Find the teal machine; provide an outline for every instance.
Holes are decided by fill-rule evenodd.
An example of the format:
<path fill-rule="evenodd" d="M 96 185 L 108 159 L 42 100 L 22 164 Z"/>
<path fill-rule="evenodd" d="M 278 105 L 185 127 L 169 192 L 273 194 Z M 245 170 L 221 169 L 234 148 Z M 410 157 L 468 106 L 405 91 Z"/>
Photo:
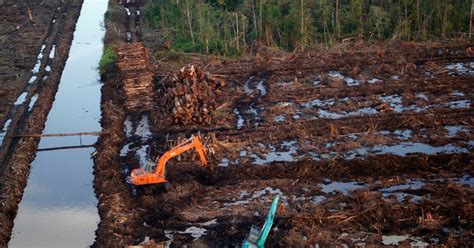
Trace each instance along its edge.
<path fill-rule="evenodd" d="M 252 225 L 250 232 L 247 235 L 244 241 L 243 240 L 242 248 L 263 248 L 270 231 L 273 224 L 274 217 L 276 213 L 277 208 L 278 204 L 279 196 L 277 194 L 273 201 L 268 214 L 264 225 L 261 229 L 257 227 Z"/>

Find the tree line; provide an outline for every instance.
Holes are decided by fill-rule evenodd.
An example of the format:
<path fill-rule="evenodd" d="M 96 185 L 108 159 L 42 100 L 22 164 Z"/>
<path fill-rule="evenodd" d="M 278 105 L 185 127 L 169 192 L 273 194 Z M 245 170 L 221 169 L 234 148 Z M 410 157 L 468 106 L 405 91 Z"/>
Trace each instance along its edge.
<path fill-rule="evenodd" d="M 384 40 L 417 40 L 421 41 L 462 36 L 467 36 L 471 28 L 473 0 L 153 0 L 152 0 L 147 0 L 145 7 L 145 22 L 149 28 L 158 30 L 164 39 L 171 41 L 172 47 L 177 50 L 187 52 L 195 52 L 224 55 L 235 55 L 247 53 L 256 42 L 290 51 L 297 49 L 306 49 L 318 46 L 329 46 L 348 39 L 362 39 L 369 42 Z"/>

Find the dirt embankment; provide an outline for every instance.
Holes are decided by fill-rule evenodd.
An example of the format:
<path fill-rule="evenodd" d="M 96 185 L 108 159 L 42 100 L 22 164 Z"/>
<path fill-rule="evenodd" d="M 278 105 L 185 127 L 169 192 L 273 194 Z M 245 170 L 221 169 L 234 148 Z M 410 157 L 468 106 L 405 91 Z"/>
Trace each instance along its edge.
<path fill-rule="evenodd" d="M 8 118 L 10 110 L 18 96 L 21 94 L 29 79 L 32 73 L 31 71 L 34 66 L 42 44 L 49 35 L 52 27 L 51 22 L 54 16 L 60 14 L 56 9 L 61 5 L 61 1 L 57 0 L 37 1 L 23 1 L 7 0 L 2 2 L 2 11 L 0 15 L 0 43 L 1 47 L 0 52 L 0 124 L 3 125 Z"/>
<path fill-rule="evenodd" d="M 126 116 L 126 109 L 131 111 L 147 107 L 141 103 L 139 97 L 135 101 L 127 99 L 127 95 L 124 91 L 124 83 L 129 82 L 128 94 L 135 96 L 142 92 L 138 81 L 143 78 L 149 79 L 154 75 L 148 75 L 146 71 L 126 70 L 131 65 L 143 69 L 146 65 L 141 66 L 139 62 L 143 62 L 145 58 L 139 61 L 129 59 L 135 53 L 127 54 L 127 49 L 137 48 L 137 45 L 124 45 L 128 41 L 137 40 L 136 32 L 131 33 L 129 24 L 133 23 L 132 12 L 135 17 L 134 7 L 129 5 L 128 12 L 118 2 L 111 0 L 105 20 L 106 32 L 104 40 L 106 46 L 124 46 L 114 51 L 119 51 L 119 57 L 124 56 L 123 63 L 111 70 L 101 78 L 103 82 L 101 104 L 102 115 L 101 120 L 102 130 L 105 134 L 100 137 L 96 145 L 96 153 L 94 157 L 94 188 L 98 201 L 98 210 L 101 221 L 96 232 L 96 241 L 93 247 L 121 247 L 132 244 L 137 243 L 137 232 L 141 232 L 143 211 L 133 197 L 127 182 L 127 177 L 123 172 L 123 166 L 119 161 L 122 144 L 125 142 L 124 123 Z M 130 77 L 124 78 L 119 71 L 128 71 L 124 74 Z M 150 103 L 154 99 L 142 99 Z M 141 49 L 134 52 L 140 55 Z"/>
<path fill-rule="evenodd" d="M 25 97 L 19 105 L 14 107 L 14 113 L 10 115 L 12 121 L 7 133 L 9 135 L 29 133 L 41 133 L 54 100 L 63 69 L 68 56 L 77 20 L 79 16 L 83 0 L 58 1 L 56 5 L 48 2 L 34 5 L 41 9 L 37 13 L 33 10 L 33 18 L 48 23 L 47 29 L 42 31 L 37 30 L 31 31 L 30 36 L 16 41 L 20 52 L 19 58 L 25 60 L 25 69 L 31 72 L 22 74 L 20 85 L 29 85 L 23 88 Z M 0 216 L 0 246 L 6 247 L 9 241 L 14 219 L 27 182 L 31 163 L 35 156 L 39 140 L 38 138 L 7 138 L 3 139 L 2 156 L 0 188 L 1 193 Z M 20 26 L 28 29 L 30 25 L 21 21 Z M 29 78 L 33 73 L 35 77 L 33 81 Z M 9 35 L 17 36 L 13 30 Z M 19 33 L 17 37 L 23 37 Z M 41 51 L 38 57 L 37 51 Z"/>
<path fill-rule="evenodd" d="M 171 53 L 151 61 L 155 76 L 154 86 L 155 104 L 151 111 L 140 113 L 127 109 L 122 76 L 118 70 L 108 72 L 104 77 L 102 126 L 111 133 L 100 138 L 95 163 L 95 189 L 98 196 L 101 219 L 97 233 L 97 246 L 149 243 L 161 243 L 173 246 L 191 245 L 208 247 L 219 246 L 239 246 L 252 225 L 262 226 L 270 203 L 276 193 L 281 196 L 281 207 L 266 245 L 274 247 L 304 247 L 312 245 L 390 245 L 429 244 L 450 246 L 472 244 L 473 216 L 473 122 L 472 113 L 474 60 L 467 50 L 474 44 L 464 41 L 455 41 L 449 44 L 394 43 L 370 46 L 356 43 L 344 44 L 329 51 L 316 51 L 304 53 L 283 53 L 267 48 L 257 48 L 255 54 L 242 59 L 221 61 L 214 58 L 184 57 L 181 65 Z M 180 140 L 198 132 L 202 135 L 207 150 L 211 170 L 200 170 L 192 155 L 186 155 L 168 164 L 166 177 L 174 187 L 171 191 L 148 194 L 126 182 L 131 170 L 152 161 Z M 187 93 L 192 84 L 174 84 L 172 75 L 189 61 L 202 66 L 213 76 L 227 81 L 219 95 L 212 96 L 211 120 L 199 121 L 200 114 L 191 107 L 195 99 L 188 100 Z M 117 2 L 110 1 L 106 43 L 112 45 L 140 40 L 135 35 L 136 26 L 130 28 L 139 5 L 119 6 Z M 144 28 L 143 38 L 146 44 L 155 37 Z M 186 122 L 174 121 L 180 115 L 189 117 Z M 184 105 L 183 112 L 177 108 Z M 159 101 L 166 94 L 165 101 Z"/>

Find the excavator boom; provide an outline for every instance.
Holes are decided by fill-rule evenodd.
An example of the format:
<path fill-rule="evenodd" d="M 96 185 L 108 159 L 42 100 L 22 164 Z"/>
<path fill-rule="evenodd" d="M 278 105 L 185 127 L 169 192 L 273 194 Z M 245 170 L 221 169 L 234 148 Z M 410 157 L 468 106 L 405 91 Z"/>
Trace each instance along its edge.
<path fill-rule="evenodd" d="M 154 171 L 152 172 L 147 171 L 142 168 L 134 169 L 131 174 L 131 181 L 134 185 L 157 184 L 167 182 L 165 178 L 165 174 L 166 164 L 169 160 L 191 149 L 195 148 L 199 155 L 202 166 L 206 165 L 207 161 L 203 147 L 199 137 L 197 136 L 192 136 L 191 138 L 179 144 L 161 156 Z"/>

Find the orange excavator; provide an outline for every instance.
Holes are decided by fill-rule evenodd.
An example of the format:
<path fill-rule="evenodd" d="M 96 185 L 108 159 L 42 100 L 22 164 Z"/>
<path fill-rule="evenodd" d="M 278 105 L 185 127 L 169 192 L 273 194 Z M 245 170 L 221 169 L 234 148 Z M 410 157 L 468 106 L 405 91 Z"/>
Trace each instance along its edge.
<path fill-rule="evenodd" d="M 194 148 L 196 149 L 199 155 L 202 166 L 206 166 L 207 162 L 203 146 L 199 137 L 197 136 L 192 136 L 192 137 L 179 144 L 161 156 L 158 162 L 154 171 L 148 171 L 142 168 L 134 169 L 131 174 L 131 180 L 132 184 L 137 185 L 157 184 L 166 183 L 165 174 L 166 164 L 170 159 L 183 153 Z"/>

